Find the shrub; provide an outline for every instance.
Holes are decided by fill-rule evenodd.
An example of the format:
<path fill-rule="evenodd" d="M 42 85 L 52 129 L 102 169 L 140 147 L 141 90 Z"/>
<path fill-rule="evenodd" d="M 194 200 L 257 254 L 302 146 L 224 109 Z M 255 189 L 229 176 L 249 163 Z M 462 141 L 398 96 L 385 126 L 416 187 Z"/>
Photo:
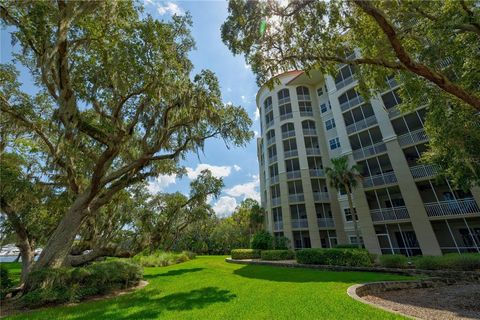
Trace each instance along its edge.
<path fill-rule="evenodd" d="M 272 249 L 273 247 L 273 236 L 268 232 L 263 230 L 254 234 L 254 235 L 251 241 L 251 249 L 266 250 Z"/>
<path fill-rule="evenodd" d="M 13 285 L 12 281 L 9 276 L 9 272 L 8 268 L 3 265 L 0 264 L 0 298 L 4 298 L 8 291 L 12 286 Z"/>
<path fill-rule="evenodd" d="M 235 249 L 231 251 L 231 255 L 232 259 L 258 259 L 261 257 L 260 254 L 260 250 L 254 249 Z"/>
<path fill-rule="evenodd" d="M 131 259 L 145 267 L 160 267 L 167 266 L 184 262 L 191 260 L 195 258 L 195 254 L 191 252 L 185 251 L 179 253 L 159 251 L 157 251 L 150 253 L 142 253 L 135 256 Z"/>
<path fill-rule="evenodd" d="M 339 249 L 335 248 L 333 249 L 304 249 L 297 252 L 296 255 L 297 262 L 305 264 L 331 265 L 346 266 L 371 266 L 372 264 L 368 251 L 364 249 Z"/>
<path fill-rule="evenodd" d="M 290 241 L 287 237 L 283 236 L 276 236 L 275 238 L 274 236 L 273 247 L 274 249 L 279 250 L 287 250 L 289 245 Z"/>
<path fill-rule="evenodd" d="M 439 258 L 435 256 L 419 256 L 421 257 L 416 257 L 414 261 L 414 264 L 417 269 L 434 270 L 443 269 L 442 264 Z"/>
<path fill-rule="evenodd" d="M 408 267 L 408 258 L 403 255 L 397 254 L 393 255 L 383 255 L 379 257 L 380 262 L 381 266 L 388 268 L 404 268 Z"/>
<path fill-rule="evenodd" d="M 341 249 L 360 249 L 357 244 L 339 244 L 334 248 Z"/>
<path fill-rule="evenodd" d="M 447 270 L 474 271 L 480 269 L 480 254 L 471 253 L 473 254 L 447 254 L 443 256 L 427 256 L 417 257 L 414 261 L 415 266 L 419 269 L 434 270 L 441 270 L 439 269 Z"/>
<path fill-rule="evenodd" d="M 21 298 L 21 303 L 26 307 L 38 307 L 46 304 L 72 302 L 81 300 L 91 295 L 102 294 L 117 289 L 130 287 L 139 283 L 143 275 L 143 269 L 138 265 L 126 260 L 107 260 L 107 261 L 95 263 L 85 267 L 73 268 L 43 269 L 31 272 L 30 276 L 31 290 Z"/>
<path fill-rule="evenodd" d="M 295 258 L 295 254 L 294 251 L 290 250 L 262 250 L 261 253 L 261 259 L 264 260 L 290 260 Z"/>

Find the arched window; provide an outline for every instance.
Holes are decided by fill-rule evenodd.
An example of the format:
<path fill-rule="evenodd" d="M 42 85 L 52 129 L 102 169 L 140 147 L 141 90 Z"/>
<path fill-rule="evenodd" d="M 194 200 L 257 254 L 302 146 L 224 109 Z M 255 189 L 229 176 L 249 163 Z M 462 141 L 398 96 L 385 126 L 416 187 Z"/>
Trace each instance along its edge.
<path fill-rule="evenodd" d="M 295 136 L 295 134 L 294 123 L 288 122 L 290 123 L 286 123 L 281 126 L 282 134 L 282 138 L 284 139 L 290 137 Z"/>
<path fill-rule="evenodd" d="M 315 122 L 311 120 L 306 120 L 302 122 L 302 129 L 310 129 L 314 130 L 316 129 L 315 124 Z"/>
<path fill-rule="evenodd" d="M 313 116 L 313 111 L 308 88 L 304 86 L 300 86 L 296 88 L 297 96 L 299 107 L 300 115 L 303 116 Z"/>
<path fill-rule="evenodd" d="M 289 90 L 285 88 L 285 89 L 280 90 L 277 94 L 278 100 L 278 104 L 280 116 L 280 120 L 284 120 L 293 117 L 292 109 L 291 105 L 290 98 Z"/>
<path fill-rule="evenodd" d="M 296 88 L 297 98 L 300 101 L 310 101 L 309 89 L 307 87 L 303 86 L 300 86 Z"/>
<path fill-rule="evenodd" d="M 272 106 L 272 99 L 271 97 L 267 97 L 264 101 L 264 105 L 265 113 L 268 113 L 270 110 Z"/>

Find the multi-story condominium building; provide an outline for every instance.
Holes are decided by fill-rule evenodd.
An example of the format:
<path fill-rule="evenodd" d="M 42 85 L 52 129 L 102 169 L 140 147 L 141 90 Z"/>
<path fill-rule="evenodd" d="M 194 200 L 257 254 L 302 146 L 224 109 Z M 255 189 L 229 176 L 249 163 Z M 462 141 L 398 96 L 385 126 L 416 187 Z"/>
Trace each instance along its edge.
<path fill-rule="evenodd" d="M 382 254 L 401 253 L 407 255 L 437 255 L 450 252 L 480 252 L 480 188 L 476 187 L 467 192 L 454 189 L 448 181 L 436 179 L 436 167 L 416 162 L 429 142 L 424 130 L 425 108 L 420 105 L 415 111 L 403 114 L 395 106 L 400 103 L 397 82 L 392 78 L 386 80 L 390 89 L 367 101 L 357 93 L 354 69 L 347 65 L 340 65 L 336 77 L 314 73 L 308 75 L 299 71 L 292 71 L 276 76 L 280 83 L 270 89 L 266 86 L 261 87 L 256 98 L 261 117 L 261 136 L 257 141 L 260 170 L 260 183 L 262 204 L 267 211 L 267 229 L 275 235 L 283 235 L 289 238 L 293 248 L 332 247 L 338 244 L 362 242 L 369 251 Z M 362 239 L 356 239 L 346 197 L 330 187 L 323 169 L 329 166 L 331 158 L 347 155 L 351 163 L 360 165 L 362 178 L 353 195 Z"/>

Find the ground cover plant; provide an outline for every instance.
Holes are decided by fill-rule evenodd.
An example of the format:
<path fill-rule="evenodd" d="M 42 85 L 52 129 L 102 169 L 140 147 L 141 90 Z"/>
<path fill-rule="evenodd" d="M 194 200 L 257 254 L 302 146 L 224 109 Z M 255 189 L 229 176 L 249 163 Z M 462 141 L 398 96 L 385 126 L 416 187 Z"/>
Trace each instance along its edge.
<path fill-rule="evenodd" d="M 224 262 L 225 256 L 202 256 L 184 263 L 166 267 L 145 268 L 144 278 L 150 283 L 147 287 L 129 294 L 105 300 L 84 302 L 74 306 L 64 306 L 39 310 L 10 317 L 10 319 L 88 319 L 217 319 L 311 319 L 313 314 L 318 319 L 359 319 L 359 313 L 363 319 L 403 319 L 403 317 L 361 303 L 349 297 L 346 292 L 347 288 L 353 284 L 373 281 L 409 279 L 408 277 L 378 273 L 354 272 L 331 272 L 315 270 L 264 266 L 231 264 Z"/>
<path fill-rule="evenodd" d="M 296 258 L 297 262 L 304 264 L 330 265 L 347 266 L 371 266 L 373 263 L 372 259 L 368 251 L 364 249 L 325 249 L 307 249 L 299 250 L 296 254 Z"/>
<path fill-rule="evenodd" d="M 146 253 L 138 254 L 131 259 L 136 262 L 145 267 L 162 267 L 184 262 L 195 258 L 195 253 L 185 251 L 178 253 L 172 252 L 156 251 L 151 253 Z"/>

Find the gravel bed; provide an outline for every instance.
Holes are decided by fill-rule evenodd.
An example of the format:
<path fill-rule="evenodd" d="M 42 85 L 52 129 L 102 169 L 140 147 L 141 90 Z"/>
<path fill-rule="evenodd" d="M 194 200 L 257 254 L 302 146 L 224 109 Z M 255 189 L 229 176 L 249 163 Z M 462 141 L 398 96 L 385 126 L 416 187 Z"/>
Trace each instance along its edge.
<path fill-rule="evenodd" d="M 432 320 L 443 319 L 480 319 L 480 284 L 459 284 L 455 285 L 432 288 L 412 289 L 384 292 L 373 295 L 363 296 L 362 299 L 389 309 L 394 310 L 413 317 Z"/>

